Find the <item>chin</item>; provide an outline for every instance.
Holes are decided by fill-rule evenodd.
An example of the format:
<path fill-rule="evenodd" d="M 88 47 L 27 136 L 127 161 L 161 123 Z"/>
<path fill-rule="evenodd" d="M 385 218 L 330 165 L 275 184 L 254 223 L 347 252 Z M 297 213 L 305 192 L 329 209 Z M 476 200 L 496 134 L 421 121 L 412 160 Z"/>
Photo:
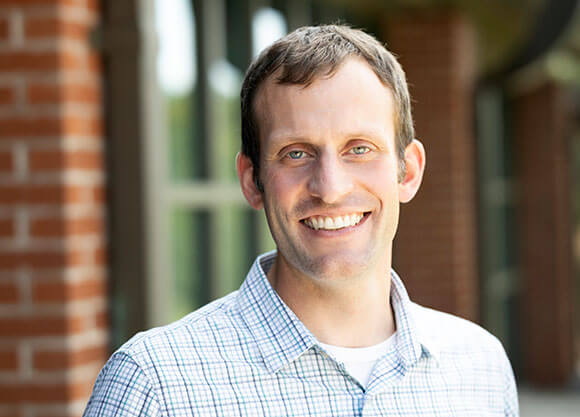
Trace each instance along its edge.
<path fill-rule="evenodd" d="M 301 265 L 303 270 L 302 272 L 316 280 L 325 281 L 341 281 L 363 275 L 370 269 L 371 264 L 369 257 L 341 256 L 337 254 L 327 256 L 319 257 L 314 259 L 304 260 Z"/>

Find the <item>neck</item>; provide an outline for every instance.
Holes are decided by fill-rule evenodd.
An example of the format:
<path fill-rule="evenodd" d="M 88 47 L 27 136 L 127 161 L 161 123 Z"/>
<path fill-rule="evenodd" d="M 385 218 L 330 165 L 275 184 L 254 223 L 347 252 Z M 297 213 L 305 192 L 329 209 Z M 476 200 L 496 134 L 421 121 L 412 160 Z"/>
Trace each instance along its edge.
<path fill-rule="evenodd" d="M 394 333 L 395 329 L 394 315 L 390 303 L 390 261 L 387 267 L 378 268 L 370 273 L 337 282 L 330 282 L 309 277 L 290 267 L 279 254 L 267 276 L 272 286 L 283 300 L 320 342 L 332 345 L 348 347 L 361 347 L 370 346 L 384 341 Z"/>

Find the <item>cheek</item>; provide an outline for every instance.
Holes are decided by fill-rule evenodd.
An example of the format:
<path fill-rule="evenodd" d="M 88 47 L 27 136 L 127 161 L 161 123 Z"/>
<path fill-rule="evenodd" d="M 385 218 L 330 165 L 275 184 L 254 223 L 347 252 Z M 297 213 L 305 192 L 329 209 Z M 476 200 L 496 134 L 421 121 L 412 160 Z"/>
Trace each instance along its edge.
<path fill-rule="evenodd" d="M 395 193 L 398 185 L 397 165 L 392 163 L 392 161 L 384 159 L 378 159 L 353 168 L 353 175 L 355 175 L 360 185 L 361 185 L 373 194 L 377 195 L 390 194 Z"/>
<path fill-rule="evenodd" d="M 297 169 L 269 169 L 264 172 L 263 181 L 266 190 L 269 190 L 270 193 L 278 199 L 283 199 L 300 191 L 306 180 L 304 173 Z"/>

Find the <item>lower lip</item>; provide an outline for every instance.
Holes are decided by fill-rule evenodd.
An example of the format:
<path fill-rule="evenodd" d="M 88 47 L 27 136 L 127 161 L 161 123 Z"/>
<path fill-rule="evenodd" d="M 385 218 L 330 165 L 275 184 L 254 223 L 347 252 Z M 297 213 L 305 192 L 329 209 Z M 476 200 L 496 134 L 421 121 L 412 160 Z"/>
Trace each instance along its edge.
<path fill-rule="evenodd" d="M 354 231 L 364 224 L 370 215 L 372 213 L 366 212 L 360 221 L 356 225 L 333 230 L 320 229 L 316 230 L 311 228 L 302 222 L 300 222 L 301 225 L 316 236 L 325 237 L 331 237 L 344 235 Z"/>

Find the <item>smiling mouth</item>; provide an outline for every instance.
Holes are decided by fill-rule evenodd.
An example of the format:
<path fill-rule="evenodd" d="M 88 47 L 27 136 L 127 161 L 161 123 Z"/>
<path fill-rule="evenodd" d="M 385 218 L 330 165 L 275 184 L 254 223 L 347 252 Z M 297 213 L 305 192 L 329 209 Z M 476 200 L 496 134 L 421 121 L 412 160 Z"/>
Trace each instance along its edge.
<path fill-rule="evenodd" d="M 364 217 L 371 212 L 360 213 L 354 213 L 341 216 L 332 217 L 326 216 L 315 216 L 304 219 L 300 222 L 314 230 L 337 230 L 349 227 L 356 226 Z"/>

